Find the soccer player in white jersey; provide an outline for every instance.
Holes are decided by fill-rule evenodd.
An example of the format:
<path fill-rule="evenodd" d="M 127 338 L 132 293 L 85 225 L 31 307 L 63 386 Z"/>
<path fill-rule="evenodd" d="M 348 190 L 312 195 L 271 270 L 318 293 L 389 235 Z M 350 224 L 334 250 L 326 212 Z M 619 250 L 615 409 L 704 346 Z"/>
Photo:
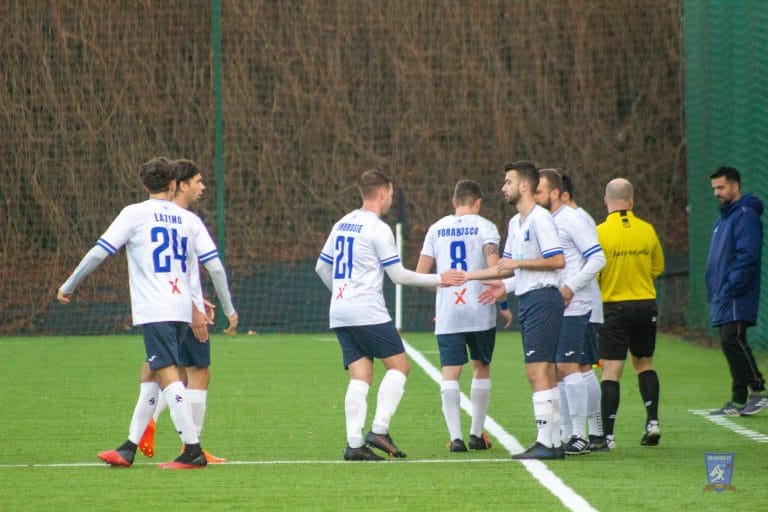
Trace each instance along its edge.
<path fill-rule="evenodd" d="M 564 449 L 566 455 L 582 455 L 590 452 L 586 431 L 588 398 L 586 385 L 581 369 L 581 362 L 588 348 L 592 299 L 589 286 L 597 274 L 605 265 L 605 256 L 597 240 L 597 232 L 574 209 L 564 204 L 561 198 L 562 178 L 556 169 L 541 169 L 539 183 L 535 197 L 537 203 L 551 212 L 557 228 L 566 261 L 565 268 L 560 271 L 560 291 L 565 301 L 566 307 L 559 338 L 556 360 L 561 408 L 561 418 L 567 418 L 571 428 L 570 436 L 565 440 Z"/>
<path fill-rule="evenodd" d="M 107 256 L 115 254 L 122 246 L 126 246 L 133 323 L 142 327 L 147 360 L 170 407 L 174 424 L 185 446 L 184 451 L 174 461 L 159 465 L 165 469 L 193 469 L 205 467 L 207 462 L 202 451 L 184 386 L 180 379 L 178 350 L 180 338 L 191 324 L 197 338 L 203 343 L 208 337 L 199 278 L 192 279 L 187 263 L 189 259 L 210 257 L 216 250 L 202 222 L 196 215 L 179 207 L 171 201 L 176 191 L 177 168 L 173 162 L 163 157 L 151 159 L 140 167 L 139 176 L 149 196 L 148 200 L 125 207 L 60 288 L 56 298 L 65 305 L 79 283 L 102 263 Z M 142 389 L 143 397 L 134 411 L 127 441 L 116 449 L 99 453 L 99 459 L 112 466 L 127 467 L 132 465 L 138 442 L 154 410 L 157 397 L 157 390 Z"/>
<path fill-rule="evenodd" d="M 482 305 L 477 298 L 482 291 L 482 284 L 478 281 L 470 281 L 460 287 L 438 288 L 436 299 L 436 322 L 435 333 L 437 337 L 442 371 L 441 394 L 442 408 L 449 434 L 449 451 L 454 452 L 467 452 L 467 447 L 462 436 L 460 416 L 460 389 L 459 382 L 463 366 L 468 362 L 467 348 L 472 361 L 473 375 L 470 391 L 472 406 L 472 420 L 469 439 L 469 449 L 486 450 L 492 445 L 483 429 L 487 414 L 491 388 L 490 369 L 496 335 L 496 304 Z M 427 233 L 416 269 L 420 273 L 428 273 L 436 265 L 438 273 L 452 268 L 467 271 L 494 267 L 498 264 L 500 236 L 497 227 L 490 221 L 479 215 L 482 199 L 482 190 L 476 182 L 462 179 L 456 184 L 452 200 L 455 214 L 444 217 L 430 227 Z M 505 300 L 500 306 L 506 327 L 512 324 L 512 315 Z"/>
<path fill-rule="evenodd" d="M 439 275 L 432 274 L 424 275 L 407 270 L 402 266 L 391 228 L 381 220 L 392 204 L 393 187 L 391 178 L 376 170 L 368 170 L 362 174 L 359 184 L 362 201 L 361 208 L 348 213 L 334 225 L 317 261 L 316 271 L 331 293 L 329 317 L 331 329 L 335 331 L 342 349 L 344 368 L 349 371 L 349 382 L 345 398 L 347 445 L 344 454 L 345 460 L 383 460 L 368 447 L 378 448 L 390 456 L 401 458 L 406 456 L 394 443 L 389 433 L 390 422 L 403 396 L 406 379 L 410 369 L 402 341 L 387 310 L 383 294 L 384 271 L 397 284 L 426 287 L 458 285 L 464 282 L 464 272 L 452 269 Z M 367 411 L 367 396 L 373 376 L 373 358 L 379 358 L 387 369 L 377 393 L 377 405 L 371 429 L 363 440 L 362 433 Z"/>
<path fill-rule="evenodd" d="M 592 310 L 590 315 L 587 345 L 580 367 L 587 390 L 587 411 L 589 448 L 592 452 L 609 450 L 603 431 L 601 409 L 601 392 L 600 383 L 593 366 L 599 364 L 599 354 L 597 344 L 597 333 L 604 320 L 602 298 L 596 277 L 590 283 L 590 294 L 592 298 Z M 563 187 L 561 195 L 562 202 L 573 208 L 596 233 L 596 223 L 590 214 L 575 202 L 574 189 L 572 181 L 569 175 L 561 172 Z M 564 414 L 562 418 L 564 427 L 560 429 L 568 439 L 571 435 L 570 424 L 565 425 L 567 418 Z"/>
<path fill-rule="evenodd" d="M 192 416 L 198 436 L 201 435 L 207 407 L 207 392 L 210 381 L 210 341 L 201 344 L 190 328 L 186 332 L 180 342 L 179 358 L 184 370 L 187 395 L 192 411 Z M 175 161 L 178 170 L 177 189 L 173 202 L 187 210 L 202 198 L 205 187 L 201 170 L 192 160 L 180 159 Z M 226 271 L 217 252 L 201 256 L 201 261 L 208 271 L 224 312 L 228 319 L 229 324 L 225 332 L 233 332 L 237 327 L 238 315 L 233 306 L 226 275 Z M 159 394 L 157 405 L 148 425 L 138 444 L 139 449 L 148 457 L 153 457 L 156 423 L 161 412 L 168 407 L 163 395 Z M 157 387 L 148 363 L 144 362 L 141 371 L 141 387 Z M 199 274 L 199 265 L 197 260 L 192 259 L 188 261 L 188 268 L 194 280 Z M 215 456 L 206 450 L 202 450 L 208 463 L 223 463 L 226 459 Z M 206 313 L 210 312 L 209 323 L 213 322 L 213 305 L 206 301 Z"/>
<path fill-rule="evenodd" d="M 559 417 L 559 396 L 555 367 L 555 360 L 560 329 L 563 317 L 564 301 L 559 289 L 559 270 L 565 266 L 565 259 L 555 224 L 550 213 L 535 202 L 534 194 L 538 186 L 539 176 L 537 167 L 531 161 L 519 161 L 505 166 L 506 175 L 502 191 L 507 202 L 515 205 L 518 212 L 510 221 L 503 256 L 496 269 L 492 269 L 467 273 L 467 279 L 489 279 L 514 275 L 514 292 L 518 298 L 518 319 L 521 324 L 526 375 L 533 389 L 532 401 L 537 430 L 537 441 L 523 452 L 513 455 L 512 459 L 554 459 L 565 458 L 560 438 Z M 480 295 L 481 302 L 496 301 L 494 291 L 490 288 Z"/>

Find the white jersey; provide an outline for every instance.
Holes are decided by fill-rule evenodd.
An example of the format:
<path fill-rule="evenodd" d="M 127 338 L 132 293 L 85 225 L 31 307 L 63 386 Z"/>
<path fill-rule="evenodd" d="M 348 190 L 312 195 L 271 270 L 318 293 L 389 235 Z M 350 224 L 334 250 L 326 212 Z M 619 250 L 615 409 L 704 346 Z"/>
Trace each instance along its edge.
<path fill-rule="evenodd" d="M 535 205 L 523 220 L 518 212 L 509 222 L 507 238 L 502 257 L 516 259 L 531 259 L 546 258 L 563 253 L 557 230 L 551 215 L 548 211 L 539 205 Z M 559 272 L 555 270 L 545 270 L 515 269 L 515 295 L 520 296 L 532 290 L 550 286 L 559 288 Z"/>
<path fill-rule="evenodd" d="M 329 316 L 331 329 L 346 326 L 377 325 L 390 321 L 391 317 L 386 307 L 383 292 L 384 267 L 400 262 L 392 230 L 374 212 L 360 209 L 350 212 L 334 225 L 321 252 L 320 260 L 332 266 L 332 275 L 333 281 Z"/>
<path fill-rule="evenodd" d="M 438 274 L 450 269 L 473 271 L 488 268 L 483 248 L 487 244 L 500 245 L 500 236 L 498 230 L 494 224 L 480 215 L 469 214 L 460 216 L 452 215 L 444 217 L 430 227 L 426 236 L 421 253 L 435 260 Z M 436 323 L 435 334 L 446 334 L 484 331 L 496 326 L 496 304 L 484 305 L 479 303 L 478 297 L 484 288 L 481 281 L 467 281 L 464 285 L 457 287 L 442 287 L 437 289 L 436 300 Z"/>
<path fill-rule="evenodd" d="M 602 324 L 604 321 L 602 295 L 596 278 L 589 283 L 590 294 L 592 297 L 592 312 L 589 321 L 592 323 Z M 589 224 L 591 228 L 596 230 L 596 223 L 590 214 L 581 207 L 578 207 L 574 210 Z"/>
<path fill-rule="evenodd" d="M 595 282 L 595 276 L 605 264 L 605 257 L 598 242 L 596 230 L 579 214 L 572 208 L 563 204 L 553 215 L 563 249 L 566 263 L 564 268 L 560 270 L 560 285 L 566 285 L 575 293 L 564 313 L 565 316 L 579 316 L 589 313 L 592 309 L 593 298 L 590 292 L 590 283 Z"/>
<path fill-rule="evenodd" d="M 190 268 L 198 258 L 202 263 L 218 257 L 217 249 L 202 221 L 194 214 L 169 201 L 152 199 L 125 207 L 97 242 L 97 246 L 112 256 L 125 244 L 127 254 L 133 325 L 150 323 L 176 321 L 191 323 L 192 319 L 193 296 L 202 299 L 198 272 L 192 272 Z"/>

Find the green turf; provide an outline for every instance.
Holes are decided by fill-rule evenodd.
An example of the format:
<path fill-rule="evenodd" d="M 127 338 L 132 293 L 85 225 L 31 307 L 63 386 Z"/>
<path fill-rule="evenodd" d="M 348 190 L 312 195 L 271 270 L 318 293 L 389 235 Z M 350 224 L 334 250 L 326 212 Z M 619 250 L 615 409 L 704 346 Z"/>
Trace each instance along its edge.
<path fill-rule="evenodd" d="M 392 434 L 409 459 L 378 464 L 340 463 L 344 442 L 343 396 L 347 385 L 338 347 L 331 333 L 326 334 L 213 337 L 213 373 L 203 445 L 213 453 L 241 463 L 210 467 L 202 471 L 159 471 L 155 464 L 176 457 L 180 444 L 166 413 L 160 420 L 155 459 L 138 456 L 132 469 L 114 469 L 96 464 L 96 452 L 118 446 L 125 438 L 136 397 L 143 350 L 139 337 L 0 338 L 0 418 L 0 511 L 71 510 L 567 510 L 560 500 L 536 481 L 498 442 L 488 453 L 448 454 L 438 386 L 414 363 L 402 404 L 392 424 Z M 615 451 L 552 462 L 546 466 L 597 510 L 765 510 L 768 488 L 762 485 L 768 472 L 768 444 L 760 444 L 687 411 L 718 406 L 728 398 L 729 378 L 722 353 L 668 337 L 659 337 L 656 361 L 661 383 L 662 440 L 659 447 L 638 446 L 645 417 L 633 372 L 628 368 L 622 383 L 622 399 L 616 431 L 619 447 Z M 518 332 L 498 335 L 490 415 L 525 446 L 531 443 L 535 434 L 528 385 L 523 375 Z M 705 451 L 735 451 L 734 492 L 706 492 Z M 413 333 L 404 337 L 435 365 L 438 361 L 433 335 Z M 751 418 L 733 418 L 734 423 L 768 435 L 768 411 Z M 375 384 L 369 396 L 369 423 L 375 403 Z M 464 415 L 464 431 L 468 430 L 469 418 Z M 468 377 L 461 386 L 468 392 Z"/>

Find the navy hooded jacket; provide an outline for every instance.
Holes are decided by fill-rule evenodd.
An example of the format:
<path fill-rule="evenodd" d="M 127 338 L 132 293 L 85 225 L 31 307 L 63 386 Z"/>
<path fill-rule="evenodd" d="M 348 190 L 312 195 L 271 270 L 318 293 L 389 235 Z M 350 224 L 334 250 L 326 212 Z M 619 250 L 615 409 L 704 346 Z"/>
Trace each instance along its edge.
<path fill-rule="evenodd" d="M 736 201 L 720 205 L 720 216 L 714 224 L 706 270 L 706 284 L 712 325 L 717 326 L 726 322 L 743 321 L 750 325 L 756 325 L 760 292 L 761 262 L 763 231 L 760 217 L 763 212 L 763 203 L 752 194 L 746 194 Z"/>

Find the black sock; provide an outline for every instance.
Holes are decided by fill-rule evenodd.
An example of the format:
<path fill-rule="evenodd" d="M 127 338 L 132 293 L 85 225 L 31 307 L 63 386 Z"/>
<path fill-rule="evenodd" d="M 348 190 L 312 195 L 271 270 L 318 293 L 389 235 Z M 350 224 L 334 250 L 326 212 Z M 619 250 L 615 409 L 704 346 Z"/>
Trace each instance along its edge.
<path fill-rule="evenodd" d="M 658 405 L 660 390 L 660 386 L 657 374 L 654 370 L 646 370 L 638 375 L 638 384 L 641 396 L 644 402 L 647 414 L 647 421 L 658 421 Z"/>
<path fill-rule="evenodd" d="M 120 446 L 115 450 L 126 460 L 130 463 L 132 463 L 135 457 L 135 454 L 137 449 L 137 445 L 129 440 L 127 440 Z"/>
<path fill-rule="evenodd" d="M 131 452 L 135 454 L 135 453 L 137 449 L 137 444 L 134 443 L 129 440 L 126 440 L 121 446 L 117 448 L 117 451 L 127 451 Z"/>
<path fill-rule="evenodd" d="M 193 456 L 196 456 L 202 453 L 202 451 L 200 443 L 195 443 L 197 444 L 186 444 L 185 447 L 185 452 Z"/>
<path fill-rule="evenodd" d="M 601 383 L 601 412 L 603 421 L 604 435 L 614 435 L 614 425 L 619 405 L 620 397 L 620 384 L 618 381 L 604 380 Z"/>

